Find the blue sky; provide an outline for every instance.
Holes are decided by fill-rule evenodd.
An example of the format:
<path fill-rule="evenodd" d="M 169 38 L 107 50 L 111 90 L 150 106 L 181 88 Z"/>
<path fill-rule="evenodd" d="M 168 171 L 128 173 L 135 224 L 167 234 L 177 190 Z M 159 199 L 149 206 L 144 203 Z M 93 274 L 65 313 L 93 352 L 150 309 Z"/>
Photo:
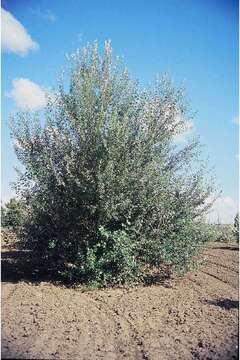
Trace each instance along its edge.
<path fill-rule="evenodd" d="M 156 74 L 167 72 L 177 84 L 184 82 L 193 109 L 196 113 L 192 134 L 199 135 L 204 148 L 204 156 L 209 156 L 210 165 L 214 167 L 218 185 L 222 191 L 222 195 L 215 205 L 215 209 L 211 216 L 212 221 L 219 215 L 221 221 L 230 222 L 238 208 L 238 135 L 239 127 L 238 96 L 238 3 L 234 0 L 165 0 L 99 1 L 65 0 L 59 1 L 3 0 L 2 5 L 3 9 L 2 16 L 2 136 L 2 201 L 8 199 L 12 194 L 9 183 L 17 178 L 13 169 L 17 163 L 10 140 L 8 124 L 10 112 L 20 106 L 34 109 L 43 105 L 42 90 L 55 85 L 57 75 L 66 61 L 65 54 L 73 51 L 89 42 L 97 40 L 101 46 L 104 40 L 111 39 L 112 45 L 116 54 L 122 56 L 132 76 L 145 85 L 152 81 Z"/>

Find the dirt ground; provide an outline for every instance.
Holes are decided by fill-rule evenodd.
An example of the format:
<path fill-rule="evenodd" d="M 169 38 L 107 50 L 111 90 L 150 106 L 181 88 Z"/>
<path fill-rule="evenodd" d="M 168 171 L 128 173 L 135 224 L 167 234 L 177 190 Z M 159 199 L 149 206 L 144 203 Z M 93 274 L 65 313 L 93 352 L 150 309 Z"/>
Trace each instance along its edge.
<path fill-rule="evenodd" d="M 207 262 L 197 271 L 188 273 L 185 277 L 164 285 L 155 285 L 144 287 L 86 291 L 79 289 L 71 289 L 46 281 L 34 281 L 15 267 L 15 259 L 25 255 L 4 243 L 2 247 L 2 358 L 41 359 L 78 359 L 82 360 L 103 359 L 143 359 L 148 360 L 187 359 L 238 359 L 238 246 L 220 243 L 209 244 L 202 253 Z"/>

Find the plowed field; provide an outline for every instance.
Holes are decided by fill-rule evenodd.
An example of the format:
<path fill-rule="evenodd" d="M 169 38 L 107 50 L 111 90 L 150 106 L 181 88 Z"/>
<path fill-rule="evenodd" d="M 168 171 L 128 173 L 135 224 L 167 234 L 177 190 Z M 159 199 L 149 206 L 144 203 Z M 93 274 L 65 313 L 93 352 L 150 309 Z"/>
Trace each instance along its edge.
<path fill-rule="evenodd" d="M 198 271 L 189 273 L 183 278 L 174 280 L 166 285 L 156 285 L 126 289 L 97 290 L 84 292 L 80 289 L 69 289 L 59 285 L 55 285 L 48 281 L 33 281 L 14 269 L 15 259 L 25 255 L 4 243 L 2 247 L 2 358 L 43 359 L 77 359 L 82 360 L 107 359 L 152 359 L 156 360 L 220 359 L 238 359 L 238 246 L 220 243 L 207 244 L 203 252 L 206 262 Z"/>

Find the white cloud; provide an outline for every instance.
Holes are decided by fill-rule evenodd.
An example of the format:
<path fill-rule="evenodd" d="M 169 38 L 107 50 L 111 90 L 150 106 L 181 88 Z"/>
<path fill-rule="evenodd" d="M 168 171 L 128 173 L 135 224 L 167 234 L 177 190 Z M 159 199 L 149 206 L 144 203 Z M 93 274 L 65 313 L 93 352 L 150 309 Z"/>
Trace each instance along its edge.
<path fill-rule="evenodd" d="M 82 42 L 83 38 L 83 34 L 82 33 L 78 33 L 77 36 L 77 40 L 78 42 Z"/>
<path fill-rule="evenodd" d="M 38 7 L 37 9 L 33 9 L 32 12 L 35 15 L 44 20 L 46 20 L 53 23 L 57 20 L 57 17 L 48 9 L 44 11 L 39 9 Z"/>
<path fill-rule="evenodd" d="M 191 134 L 193 130 L 193 122 L 191 121 L 186 121 L 185 124 L 185 126 L 182 132 L 178 134 L 177 133 L 174 137 L 174 140 L 177 142 L 185 142 L 187 137 L 187 136 Z"/>
<path fill-rule="evenodd" d="M 11 91 L 6 94 L 7 97 L 13 98 L 17 106 L 18 107 L 24 110 L 34 110 L 39 109 L 45 106 L 46 104 L 46 98 L 45 91 L 37 84 L 33 82 L 28 79 L 22 78 L 17 78 L 12 81 L 12 87 Z"/>
<path fill-rule="evenodd" d="M 240 124 L 240 120 L 239 116 L 235 116 L 233 120 L 234 123 L 238 125 Z"/>
<path fill-rule="evenodd" d="M 238 211 L 238 206 L 237 201 L 235 201 L 229 196 L 222 197 L 224 196 L 222 196 L 217 199 L 213 205 L 208 215 L 208 220 L 212 223 L 217 223 L 219 220 L 221 224 L 222 223 L 228 224 L 229 223 L 233 223 L 234 218 L 236 214 Z"/>
<path fill-rule="evenodd" d="M 23 26 L 11 13 L 7 11 L 2 8 L 1 13 L 2 24 L 1 28 L 2 34 L 1 32 L 2 49 L 7 52 L 13 52 L 21 56 L 26 55 L 29 50 L 37 50 L 39 47 L 37 43 L 33 41 L 31 37 Z"/>

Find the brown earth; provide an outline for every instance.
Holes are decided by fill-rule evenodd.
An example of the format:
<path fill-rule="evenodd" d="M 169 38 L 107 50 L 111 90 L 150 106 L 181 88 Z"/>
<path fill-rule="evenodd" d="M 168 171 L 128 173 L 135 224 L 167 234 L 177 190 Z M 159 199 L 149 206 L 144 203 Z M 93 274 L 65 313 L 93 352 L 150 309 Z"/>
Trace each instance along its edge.
<path fill-rule="evenodd" d="M 2 358 L 43 359 L 108 359 L 143 359 L 147 360 L 184 359 L 238 359 L 238 246 L 229 244 L 215 243 L 207 245 L 203 252 L 206 262 L 197 272 L 190 272 L 183 278 L 174 280 L 169 284 L 143 287 L 87 291 L 80 289 L 71 289 L 45 281 L 34 281 L 16 267 L 15 260 L 26 255 L 12 248 L 5 242 L 2 246 Z"/>

